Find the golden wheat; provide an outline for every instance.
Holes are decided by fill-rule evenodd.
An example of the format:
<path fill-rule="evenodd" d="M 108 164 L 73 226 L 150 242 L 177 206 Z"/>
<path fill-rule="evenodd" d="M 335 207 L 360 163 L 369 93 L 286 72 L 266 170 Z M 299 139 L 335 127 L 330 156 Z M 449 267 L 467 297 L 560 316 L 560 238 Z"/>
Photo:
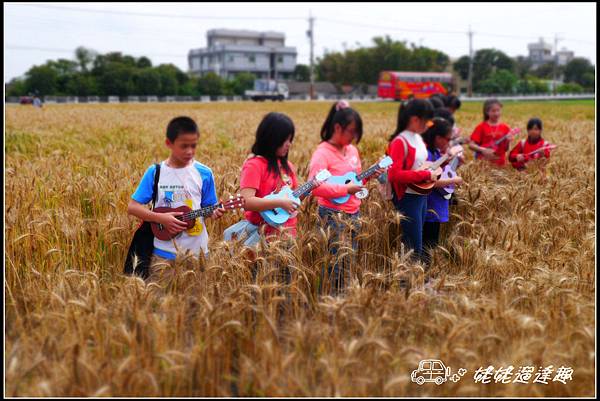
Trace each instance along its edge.
<path fill-rule="evenodd" d="M 345 297 L 319 296 L 320 269 L 333 261 L 327 247 L 327 233 L 317 227 L 316 203 L 311 199 L 302 205 L 294 246 L 274 243 L 253 264 L 243 259 L 241 246 L 221 242 L 223 229 L 241 218 L 237 213 L 206 223 L 211 239 L 211 257 L 197 262 L 182 256 L 170 281 L 149 284 L 121 274 L 125 253 L 137 222 L 126 214 L 126 205 L 146 166 L 168 156 L 163 143 L 165 125 L 176 115 L 189 115 L 199 123 L 201 135 L 197 158 L 213 169 L 219 196 L 237 192 L 239 172 L 261 117 L 269 111 L 286 112 L 296 124 L 296 137 L 290 156 L 303 179 L 329 104 L 292 102 L 283 104 L 49 105 L 42 110 L 21 106 L 6 106 L 5 235 L 6 394 L 12 396 L 553 396 L 592 396 L 595 392 L 595 220 L 594 109 L 592 103 L 546 103 L 506 104 L 503 120 L 523 128 L 530 116 L 543 118 L 545 138 L 559 145 L 542 175 L 535 165 L 526 174 L 509 169 L 497 170 L 471 160 L 460 170 L 466 183 L 457 191 L 459 202 L 442 231 L 442 245 L 434 254 L 435 293 L 423 288 L 423 267 L 413 264 L 400 243 L 399 216 L 374 188 L 363 205 L 358 249 Z M 566 384 L 475 384 L 473 371 L 486 366 L 572 366 L 574 379 Z M 397 103 L 355 103 L 364 120 L 365 134 L 359 147 L 365 167 L 380 157 L 395 126 Z M 410 381 L 410 372 L 425 358 L 440 358 L 454 371 L 463 366 L 469 371 L 460 382 L 419 386 Z M 467 104 L 456 114 L 459 124 L 467 134 L 480 120 L 481 104 Z M 280 280 L 280 266 L 290 267 L 291 283 Z"/>

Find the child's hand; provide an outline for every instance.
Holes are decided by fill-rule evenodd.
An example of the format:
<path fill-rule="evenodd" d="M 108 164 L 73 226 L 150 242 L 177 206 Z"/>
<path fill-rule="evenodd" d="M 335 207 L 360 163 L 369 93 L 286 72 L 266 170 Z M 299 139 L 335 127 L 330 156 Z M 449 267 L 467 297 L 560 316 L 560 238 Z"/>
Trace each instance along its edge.
<path fill-rule="evenodd" d="M 380 176 L 385 172 L 385 169 L 383 168 L 378 168 L 372 176 L 372 178 L 376 179 Z"/>
<path fill-rule="evenodd" d="M 290 199 L 286 198 L 279 200 L 279 207 L 283 209 L 289 214 L 293 214 L 296 210 L 298 206 L 295 202 Z"/>
<path fill-rule="evenodd" d="M 216 219 L 218 219 L 223 216 L 225 212 L 226 212 L 224 208 L 218 208 L 214 210 L 212 216 L 211 214 L 211 218 Z"/>
<path fill-rule="evenodd" d="M 459 176 L 455 176 L 452 180 L 453 180 L 453 184 L 458 186 L 462 184 L 463 183 L 463 179 Z"/>
<path fill-rule="evenodd" d="M 346 184 L 347 189 L 347 193 L 352 195 L 355 194 L 360 191 L 364 188 L 362 185 L 356 185 L 352 183 L 347 183 L 349 184 Z"/>
<path fill-rule="evenodd" d="M 177 234 L 187 229 L 187 223 L 180 220 L 175 217 L 178 216 L 183 215 L 183 212 L 170 212 L 166 213 L 160 213 L 157 218 L 157 222 L 165 227 L 170 234 Z"/>
<path fill-rule="evenodd" d="M 441 167 L 438 167 L 436 170 L 432 171 L 431 172 L 431 176 L 430 181 L 432 181 L 434 182 L 438 180 L 441 175 L 443 171 Z"/>
<path fill-rule="evenodd" d="M 524 162 L 525 160 L 525 158 L 523 154 L 519 154 L 516 156 L 516 160 L 519 162 Z"/>
<path fill-rule="evenodd" d="M 493 160 L 497 158 L 497 156 L 494 151 L 493 149 L 488 148 L 484 148 L 481 150 L 481 154 L 483 155 L 485 159 L 489 160 Z"/>

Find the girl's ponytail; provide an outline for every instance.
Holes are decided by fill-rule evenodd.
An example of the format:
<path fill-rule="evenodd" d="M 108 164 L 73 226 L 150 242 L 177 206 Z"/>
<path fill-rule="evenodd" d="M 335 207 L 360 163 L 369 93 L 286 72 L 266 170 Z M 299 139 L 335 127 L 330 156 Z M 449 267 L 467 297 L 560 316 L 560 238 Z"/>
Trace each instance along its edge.
<path fill-rule="evenodd" d="M 327 116 L 320 133 L 322 141 L 328 141 L 333 136 L 335 124 L 339 124 L 344 129 L 354 121 L 356 125 L 357 139 L 357 143 L 359 143 L 362 137 L 362 120 L 358 112 L 351 108 L 348 102 L 344 100 L 340 100 L 332 105 Z"/>
<path fill-rule="evenodd" d="M 413 99 L 409 101 L 401 103 L 398 111 L 397 124 L 396 129 L 389 139 L 390 142 L 399 134 L 407 129 L 411 117 L 417 117 L 423 119 L 429 119 L 433 118 L 433 112 L 434 112 L 432 104 L 428 100 L 420 99 Z"/>

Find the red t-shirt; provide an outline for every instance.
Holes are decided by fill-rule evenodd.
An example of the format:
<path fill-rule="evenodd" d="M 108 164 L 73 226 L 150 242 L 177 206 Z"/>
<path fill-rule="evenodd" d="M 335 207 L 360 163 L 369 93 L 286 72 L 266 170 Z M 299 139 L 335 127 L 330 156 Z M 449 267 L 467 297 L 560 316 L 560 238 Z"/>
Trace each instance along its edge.
<path fill-rule="evenodd" d="M 251 188 L 256 189 L 255 197 L 263 198 L 276 190 L 278 192 L 284 185 L 288 185 L 293 189 L 297 188 L 297 180 L 295 172 L 295 168 L 290 161 L 287 162 L 293 172 L 288 176 L 283 168 L 280 167 L 281 177 L 275 173 L 268 171 L 268 162 L 266 158 L 260 156 L 256 156 L 246 160 L 243 165 L 240 180 L 240 189 Z M 251 223 L 255 225 L 266 225 L 265 230 L 265 235 L 278 234 L 278 229 L 267 225 L 259 212 L 251 211 L 245 211 L 245 218 Z M 295 236 L 297 218 L 292 216 L 283 226 L 290 235 Z"/>
<path fill-rule="evenodd" d="M 521 170 L 525 168 L 525 165 L 528 161 L 542 157 L 549 158 L 550 156 L 550 150 L 548 149 L 529 155 L 527 154 L 543 147 L 547 146 L 547 143 L 541 138 L 535 143 L 530 143 L 529 139 L 520 141 L 517 144 L 512 150 L 509 155 L 509 160 L 514 168 Z M 519 154 L 523 154 L 526 159 L 522 162 L 518 162 L 515 157 Z"/>
<path fill-rule="evenodd" d="M 493 147 L 493 142 L 510 132 L 510 127 L 503 123 L 492 125 L 485 121 L 477 125 L 470 137 L 474 142 L 476 144 L 483 147 Z M 509 141 L 505 139 L 499 146 L 498 152 L 499 158 L 491 162 L 501 166 L 506 165 L 506 153 L 509 148 Z M 477 154 L 476 159 L 485 159 L 479 151 Z"/>

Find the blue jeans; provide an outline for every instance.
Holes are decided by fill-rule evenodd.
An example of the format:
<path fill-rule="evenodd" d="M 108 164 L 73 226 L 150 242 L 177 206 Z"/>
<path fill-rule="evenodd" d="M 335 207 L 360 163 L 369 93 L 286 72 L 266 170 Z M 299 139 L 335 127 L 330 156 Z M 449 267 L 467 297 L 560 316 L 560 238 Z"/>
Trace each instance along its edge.
<path fill-rule="evenodd" d="M 338 251 L 338 243 L 347 223 L 350 225 L 351 233 L 351 243 L 353 251 L 357 251 L 358 243 L 356 237 L 357 233 L 360 228 L 359 218 L 361 213 L 348 214 L 342 211 L 330 209 L 319 205 L 318 211 L 323 229 L 331 228 L 331 236 L 328 241 L 328 246 L 332 255 L 337 255 Z M 334 295 L 344 288 L 346 279 L 349 274 L 350 265 L 351 261 L 345 258 L 341 262 L 337 262 L 333 266 L 327 266 L 327 275 L 331 284 L 331 288 L 330 293 Z M 323 267 L 321 273 L 320 291 L 322 292 L 325 279 L 325 267 Z M 346 221 L 341 224 L 335 219 L 336 214 Z"/>
<path fill-rule="evenodd" d="M 394 192 L 392 201 L 397 210 L 408 218 L 401 221 L 402 233 L 402 242 L 410 249 L 414 249 L 415 257 L 420 261 L 424 262 L 423 245 L 423 227 L 425 220 L 427 208 L 427 196 L 407 193 L 405 193 L 402 199 L 398 200 Z"/>

